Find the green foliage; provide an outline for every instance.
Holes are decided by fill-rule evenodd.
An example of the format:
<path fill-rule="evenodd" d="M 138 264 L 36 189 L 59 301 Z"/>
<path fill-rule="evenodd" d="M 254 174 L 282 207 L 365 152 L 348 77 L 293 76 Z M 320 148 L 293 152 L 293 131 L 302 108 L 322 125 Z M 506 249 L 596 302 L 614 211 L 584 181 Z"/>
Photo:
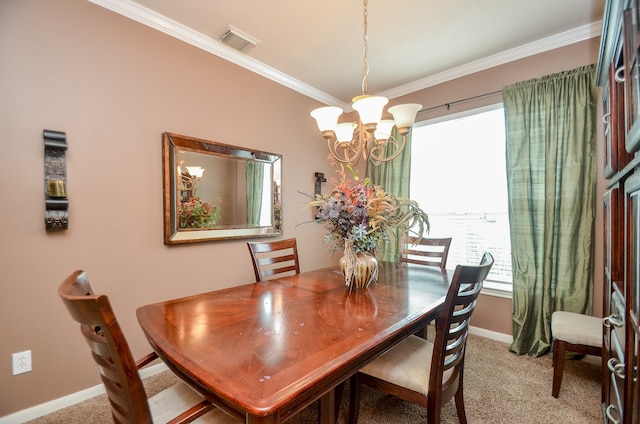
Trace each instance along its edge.
<path fill-rule="evenodd" d="M 346 240 L 352 243 L 355 253 L 373 251 L 384 241 L 394 237 L 394 230 L 398 229 L 402 233 L 412 230 L 421 237 L 430 230 L 428 216 L 415 201 L 398 197 L 385 191 L 382 187 L 371 184 L 369 179 L 360 180 L 358 173 L 350 167 L 346 167 L 353 174 L 353 181 L 348 179 L 345 170 L 345 166 L 341 166 L 338 172 L 340 179 L 334 183 L 334 189 L 330 195 L 318 195 L 315 200 L 309 203 L 307 207 L 318 207 L 317 221 L 325 223 L 328 231 L 325 240 L 338 248 L 343 248 Z"/>
<path fill-rule="evenodd" d="M 219 205 L 220 199 L 215 199 L 208 203 L 197 197 L 193 197 L 186 202 L 181 202 L 178 206 L 178 214 L 179 228 L 183 229 L 192 228 L 211 228 L 215 227 L 217 222 L 220 218 L 221 214 L 221 206 Z"/>

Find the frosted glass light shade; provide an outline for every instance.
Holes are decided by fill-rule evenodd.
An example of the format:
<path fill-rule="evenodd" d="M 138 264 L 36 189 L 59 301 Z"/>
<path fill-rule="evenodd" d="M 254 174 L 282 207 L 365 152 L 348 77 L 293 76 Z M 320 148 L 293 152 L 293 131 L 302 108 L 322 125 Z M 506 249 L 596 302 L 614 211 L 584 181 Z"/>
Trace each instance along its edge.
<path fill-rule="evenodd" d="M 394 120 L 388 119 L 384 119 L 379 122 L 374 133 L 376 140 L 381 141 L 385 141 L 390 137 L 392 129 L 395 124 Z"/>
<path fill-rule="evenodd" d="M 338 117 L 344 112 L 341 108 L 332 106 L 328 106 L 315 109 L 309 114 L 314 118 L 315 118 L 319 129 L 323 134 L 325 138 L 327 137 L 326 133 L 330 132 L 335 131 L 338 119 Z"/>
<path fill-rule="evenodd" d="M 186 166 L 188 173 L 192 176 L 197 178 L 201 178 L 202 177 L 205 170 L 205 169 L 199 166 Z"/>
<path fill-rule="evenodd" d="M 353 99 L 353 108 L 357 110 L 361 121 L 365 126 L 366 130 L 372 132 L 380 120 L 382 115 L 382 111 L 384 107 L 388 102 L 387 98 L 379 96 L 359 96 Z"/>
<path fill-rule="evenodd" d="M 353 139 L 353 135 L 356 124 L 351 122 L 343 123 L 338 124 L 335 131 L 336 137 L 339 142 L 349 142 Z"/>
<path fill-rule="evenodd" d="M 401 135 L 405 135 L 409 132 L 415 121 L 416 116 L 418 111 L 423 107 L 419 104 L 403 104 L 391 107 L 387 110 L 393 115 L 395 122 L 396 126 L 398 130 Z"/>

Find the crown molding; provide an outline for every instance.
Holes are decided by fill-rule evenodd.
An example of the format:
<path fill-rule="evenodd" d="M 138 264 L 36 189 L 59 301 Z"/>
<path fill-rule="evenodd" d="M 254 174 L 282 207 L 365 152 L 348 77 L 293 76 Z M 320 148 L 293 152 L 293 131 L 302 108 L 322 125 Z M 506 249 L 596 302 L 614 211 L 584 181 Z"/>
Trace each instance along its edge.
<path fill-rule="evenodd" d="M 602 28 L 602 20 L 594 23 L 580 27 L 549 37 L 468 63 L 422 79 L 391 89 L 378 94 L 390 98 L 395 98 L 468 75 L 531 56 L 589 39 L 600 36 Z"/>
<path fill-rule="evenodd" d="M 129 0 L 88 0 L 90 2 L 176 38 L 280 84 L 325 104 L 339 106 L 347 111 L 352 106 L 332 96 L 233 49 L 214 39 Z M 391 89 L 378 94 L 390 98 L 395 98 L 464 76 L 513 61 L 595 37 L 601 35 L 602 21 L 601 21 L 549 37 L 500 53 Z"/>

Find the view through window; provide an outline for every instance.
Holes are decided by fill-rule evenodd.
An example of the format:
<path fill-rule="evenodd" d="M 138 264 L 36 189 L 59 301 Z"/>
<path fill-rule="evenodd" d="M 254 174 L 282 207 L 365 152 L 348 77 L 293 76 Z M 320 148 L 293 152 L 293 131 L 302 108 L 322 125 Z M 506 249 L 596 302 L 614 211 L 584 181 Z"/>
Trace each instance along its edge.
<path fill-rule="evenodd" d="M 504 116 L 502 105 L 490 107 L 455 115 L 450 115 L 443 119 L 415 124 L 412 134 L 410 196 L 428 213 L 431 226 L 429 237 L 453 237 L 446 267 L 453 269 L 458 264 L 478 264 L 484 251 L 490 251 L 495 261 L 485 287 L 511 291 L 512 281 L 506 174 Z"/>

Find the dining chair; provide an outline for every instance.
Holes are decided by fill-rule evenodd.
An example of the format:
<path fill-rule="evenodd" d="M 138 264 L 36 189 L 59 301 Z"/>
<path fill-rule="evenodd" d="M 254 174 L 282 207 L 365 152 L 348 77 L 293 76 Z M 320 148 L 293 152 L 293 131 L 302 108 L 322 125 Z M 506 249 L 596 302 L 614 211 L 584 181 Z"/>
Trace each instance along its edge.
<path fill-rule="evenodd" d="M 174 424 L 193 422 L 211 424 L 229 424 L 237 421 L 213 405 L 185 383 L 180 382 L 148 399 L 138 370 L 158 358 L 157 353 L 151 353 L 137 361 L 134 360 L 127 342 L 106 295 L 94 295 L 85 271 L 78 270 L 65 279 L 59 287 L 59 295 L 73 319 L 81 324 L 81 332 L 92 350 L 92 356 L 98 366 L 108 398 L 114 423 L 154 423 L 166 422 Z"/>
<path fill-rule="evenodd" d="M 257 282 L 263 281 L 284 274 L 299 274 L 300 272 L 297 248 L 297 243 L 295 238 L 270 242 L 251 242 L 247 243 L 251 255 L 256 281 Z"/>
<path fill-rule="evenodd" d="M 349 424 L 357 423 L 359 413 L 360 391 L 363 384 L 406 401 L 416 403 L 427 408 L 427 424 L 440 424 L 441 407 L 454 397 L 459 422 L 463 424 L 467 422 L 464 405 L 463 388 L 464 363 L 470 319 L 483 283 L 494 262 L 492 255 L 486 251 L 479 265 L 458 265 L 455 269 L 442 309 L 437 320 L 436 333 L 433 343 L 413 334 L 360 369 L 350 380 Z"/>
<path fill-rule="evenodd" d="M 565 311 L 556 311 L 552 313 L 551 322 L 551 329 L 553 341 L 553 369 L 552 396 L 558 398 L 562 380 L 565 361 L 565 355 L 566 351 L 580 354 L 597 356 L 602 357 L 602 319 L 593 316 Z"/>
<path fill-rule="evenodd" d="M 400 260 L 401 263 L 410 263 L 428 266 L 438 267 L 441 271 L 445 271 L 452 238 L 420 238 L 404 234 L 401 239 Z M 423 328 L 418 330 L 415 334 L 423 338 L 427 338 L 428 330 L 428 325 Z"/>
<path fill-rule="evenodd" d="M 423 265 L 440 267 L 443 271 L 446 267 L 447 259 L 452 238 L 420 238 L 404 235 L 401 240 L 400 263 L 413 263 Z"/>

